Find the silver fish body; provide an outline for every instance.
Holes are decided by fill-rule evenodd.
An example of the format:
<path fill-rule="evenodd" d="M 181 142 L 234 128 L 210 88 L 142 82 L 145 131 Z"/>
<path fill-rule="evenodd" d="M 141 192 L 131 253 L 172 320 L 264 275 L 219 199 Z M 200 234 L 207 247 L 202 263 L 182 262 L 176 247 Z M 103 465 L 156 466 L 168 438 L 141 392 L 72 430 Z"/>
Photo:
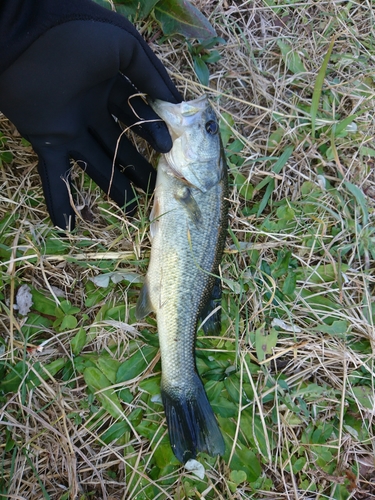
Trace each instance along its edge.
<path fill-rule="evenodd" d="M 227 224 L 227 169 L 221 143 L 217 119 L 207 99 L 204 95 L 193 101 L 174 104 L 157 101 L 152 106 L 167 124 L 173 140 L 173 149 L 159 160 L 151 226 L 152 244 L 150 262 L 145 282 L 137 306 L 136 314 L 139 319 L 152 311 L 156 313 L 161 354 L 162 370 L 161 390 L 172 449 L 181 463 L 195 457 L 199 450 L 213 455 L 224 454 L 224 441 L 195 366 L 195 340 L 198 323 L 210 300 L 224 246 Z"/>

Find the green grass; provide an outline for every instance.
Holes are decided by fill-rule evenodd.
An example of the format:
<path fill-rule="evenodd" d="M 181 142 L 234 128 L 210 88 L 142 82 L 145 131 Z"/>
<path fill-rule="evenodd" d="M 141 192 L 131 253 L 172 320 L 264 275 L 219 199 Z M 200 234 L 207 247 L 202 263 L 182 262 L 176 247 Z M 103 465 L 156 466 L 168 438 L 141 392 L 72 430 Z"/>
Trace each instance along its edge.
<path fill-rule="evenodd" d="M 7 120 L 1 116 L 0 291 L 0 498 L 24 498 L 229 499 L 319 498 L 341 500 L 375 498 L 374 431 L 374 303 L 375 233 L 374 229 L 375 149 L 373 52 L 375 44 L 371 3 L 256 1 L 241 7 L 208 2 L 203 10 L 226 43 L 217 47 L 222 59 L 207 65 L 210 72 L 210 95 L 221 120 L 221 131 L 230 170 L 230 229 L 220 272 L 223 279 L 222 330 L 219 337 L 206 337 L 198 331 L 196 362 L 226 441 L 225 457 L 217 459 L 201 454 L 198 458 L 206 470 L 203 480 L 182 468 L 171 452 L 159 393 L 160 367 L 156 321 L 151 316 L 139 324 L 133 312 L 149 257 L 148 222 L 150 203 L 141 193 L 138 216 L 128 220 L 77 168 L 74 180 L 94 220 L 80 220 L 74 233 L 62 239 L 49 223 L 35 166 L 36 156 Z M 171 40 L 154 47 L 188 100 L 205 91 L 194 74 L 194 62 L 184 41 Z M 21 285 L 31 293 L 32 306 L 25 315 L 14 308 Z M 147 32 L 154 28 L 148 20 Z"/>

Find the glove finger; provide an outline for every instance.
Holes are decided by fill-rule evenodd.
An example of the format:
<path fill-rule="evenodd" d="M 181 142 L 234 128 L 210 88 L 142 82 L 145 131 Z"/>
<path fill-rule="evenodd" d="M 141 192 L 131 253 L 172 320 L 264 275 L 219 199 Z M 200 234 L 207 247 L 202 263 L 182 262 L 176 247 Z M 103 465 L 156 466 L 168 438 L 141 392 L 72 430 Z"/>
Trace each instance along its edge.
<path fill-rule="evenodd" d="M 120 45 L 120 65 L 119 70 L 128 77 L 138 90 L 147 94 L 153 99 L 159 99 L 175 103 L 182 102 L 182 97 L 170 79 L 164 66 L 134 27 L 128 25 L 126 29 L 129 33 L 123 35 L 123 41 Z"/>
<path fill-rule="evenodd" d="M 88 141 L 88 145 L 82 145 L 82 152 L 89 152 L 94 161 L 90 162 L 93 165 L 99 165 L 101 171 L 109 178 L 112 174 L 112 167 L 114 156 L 116 165 L 120 167 L 126 177 L 145 192 L 153 192 L 156 180 L 156 171 L 150 164 L 134 147 L 128 138 L 123 134 L 120 139 L 121 130 L 110 115 L 101 118 L 98 126 L 90 129 L 92 136 L 88 135 L 83 141 Z M 96 145 L 100 144 L 107 154 L 107 166 L 105 170 L 104 164 L 93 157 L 91 151 L 93 141 Z"/>
<path fill-rule="evenodd" d="M 131 97 L 139 92 L 126 77 L 120 74 L 116 79 L 110 93 L 109 102 L 109 111 L 128 126 L 132 126 L 132 131 L 144 138 L 157 151 L 163 153 L 168 152 L 172 146 L 172 141 L 166 125 L 145 101 L 139 96 Z M 133 126 L 133 124 L 144 120 L 144 123 Z"/>
<path fill-rule="evenodd" d="M 130 165 L 125 171 L 126 175 L 120 171 L 118 167 L 114 165 L 112 159 L 105 151 L 93 136 L 88 133 L 81 138 L 70 151 L 70 154 L 102 190 L 121 207 L 126 206 L 125 210 L 127 214 L 132 214 L 137 207 L 136 196 L 131 184 L 129 178 L 134 166 Z"/>
<path fill-rule="evenodd" d="M 39 158 L 38 171 L 41 178 L 44 196 L 49 214 L 54 225 L 62 229 L 73 229 L 75 225 L 75 218 L 74 211 L 71 205 L 68 187 L 65 181 L 68 181 L 70 167 L 68 154 L 64 151 L 60 152 L 55 150 L 53 151 L 46 150 L 40 151 L 34 146 Z"/>

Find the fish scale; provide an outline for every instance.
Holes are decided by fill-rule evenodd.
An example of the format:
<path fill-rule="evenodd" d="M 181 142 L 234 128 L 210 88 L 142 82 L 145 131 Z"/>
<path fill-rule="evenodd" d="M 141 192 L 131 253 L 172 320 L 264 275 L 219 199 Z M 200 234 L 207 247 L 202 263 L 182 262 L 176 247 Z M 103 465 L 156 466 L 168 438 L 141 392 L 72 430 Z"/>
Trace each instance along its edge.
<path fill-rule="evenodd" d="M 204 296 L 204 291 L 212 280 L 209 272 L 213 272 L 215 254 L 210 247 L 216 247 L 219 236 L 218 227 L 220 213 L 215 209 L 215 198 L 221 197 L 218 192 L 202 196 L 198 190 L 193 190 L 192 194 L 199 205 L 202 215 L 202 225 L 209 226 L 209 231 L 203 231 L 196 228 L 187 219 L 183 208 L 172 198 L 166 195 L 173 190 L 173 184 L 179 181 L 167 176 L 162 185 L 164 191 L 162 196 L 165 201 L 161 207 L 161 212 L 169 215 L 159 218 L 158 236 L 160 240 L 160 246 L 158 257 L 150 265 L 149 274 L 150 278 L 149 285 L 152 290 L 150 296 L 152 301 L 154 296 L 160 297 L 160 303 L 156 311 L 161 351 L 163 363 L 163 385 L 168 383 L 178 385 L 186 385 L 184 373 L 194 367 L 194 358 L 190 355 L 194 344 L 198 315 L 201 308 L 200 304 Z M 178 346 L 172 342 L 184 342 L 184 349 Z M 160 265 L 159 259 L 162 263 L 162 274 L 156 271 Z M 218 221 L 212 221 L 212 214 L 216 212 Z M 219 191 L 220 186 L 215 186 L 212 190 Z"/>
<path fill-rule="evenodd" d="M 136 314 L 139 319 L 152 311 L 156 313 L 162 365 L 161 392 L 166 415 L 172 449 L 179 460 L 183 462 L 196 457 L 197 452 L 204 451 L 212 455 L 224 454 L 224 442 L 195 366 L 195 341 L 198 322 L 205 307 L 209 301 L 223 250 L 227 224 L 227 172 L 218 129 L 213 127 L 212 122 L 217 125 L 216 118 L 207 98 L 203 98 L 176 105 L 160 102 L 153 105 L 154 109 L 166 122 L 174 139 L 172 151 L 161 157 L 158 167 L 151 226 L 152 242 L 150 262 L 145 282 L 137 306 Z M 207 132 L 207 122 L 215 133 Z"/>

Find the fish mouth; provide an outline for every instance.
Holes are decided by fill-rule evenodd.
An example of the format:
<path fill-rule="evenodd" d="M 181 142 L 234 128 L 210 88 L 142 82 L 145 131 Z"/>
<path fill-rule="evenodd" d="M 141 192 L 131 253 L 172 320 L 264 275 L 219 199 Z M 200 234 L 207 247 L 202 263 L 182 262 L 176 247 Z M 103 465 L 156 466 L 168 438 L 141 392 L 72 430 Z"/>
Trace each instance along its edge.
<path fill-rule="evenodd" d="M 148 103 L 151 107 L 167 124 L 172 126 L 178 116 L 185 117 L 191 117 L 205 110 L 209 106 L 208 99 L 206 95 L 202 95 L 196 99 L 188 102 L 184 101 L 176 104 L 161 100 L 157 99 L 153 100 L 149 98 Z"/>
<path fill-rule="evenodd" d="M 148 99 L 148 102 L 151 107 L 162 120 L 166 123 L 173 142 L 177 139 L 184 133 L 185 129 L 192 125 L 199 117 L 210 105 L 206 95 L 202 95 L 196 99 L 188 102 L 184 101 L 176 104 L 156 99 L 156 100 Z"/>
<path fill-rule="evenodd" d="M 196 114 L 205 110 L 208 106 L 208 99 L 206 95 L 202 95 L 196 99 L 188 102 L 182 101 L 184 102 L 180 103 L 181 113 L 184 116 L 192 116 Z"/>

